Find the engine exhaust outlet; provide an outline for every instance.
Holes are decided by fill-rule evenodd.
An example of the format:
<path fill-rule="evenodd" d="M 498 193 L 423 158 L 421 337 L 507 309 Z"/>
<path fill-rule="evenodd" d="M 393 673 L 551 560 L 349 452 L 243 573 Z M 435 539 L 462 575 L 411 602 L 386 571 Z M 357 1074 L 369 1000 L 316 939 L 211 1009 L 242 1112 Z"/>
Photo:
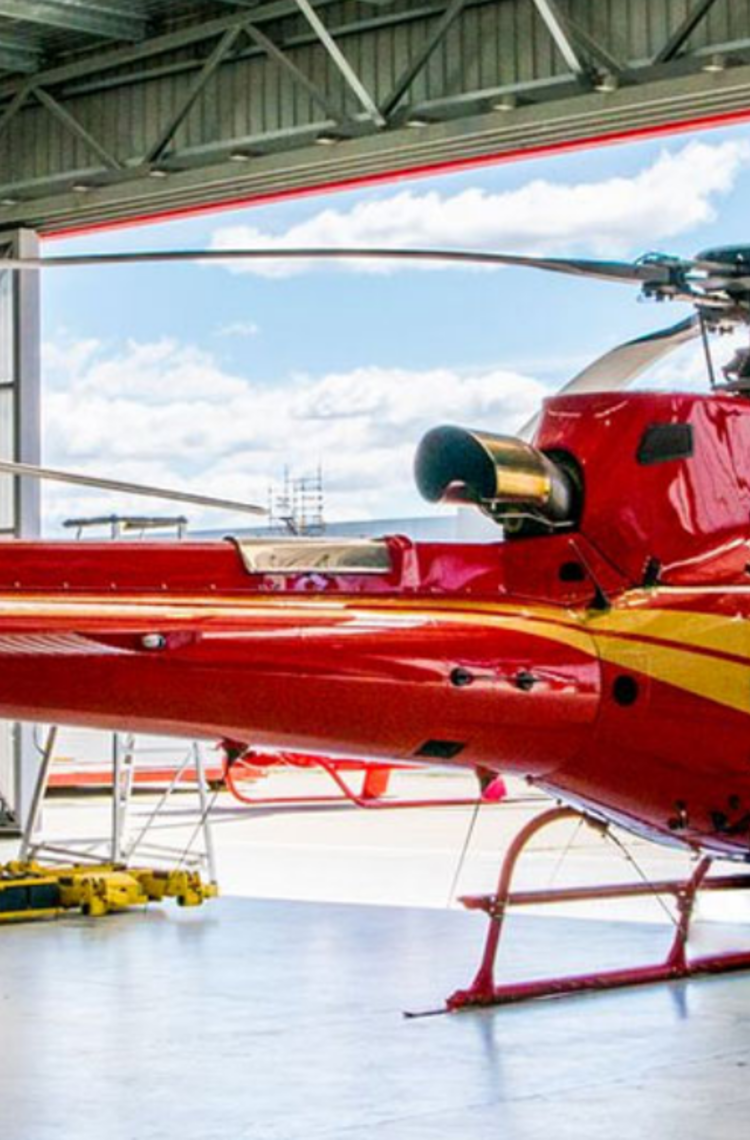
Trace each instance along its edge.
<path fill-rule="evenodd" d="M 538 449 L 517 438 L 449 426 L 442 426 L 431 430 L 421 441 L 415 458 L 415 476 L 418 489 L 425 499 L 434 503 L 454 503 L 476 506 L 500 522 L 503 518 L 530 514 L 550 524 L 571 523 L 575 520 L 577 490 L 570 473 Z"/>

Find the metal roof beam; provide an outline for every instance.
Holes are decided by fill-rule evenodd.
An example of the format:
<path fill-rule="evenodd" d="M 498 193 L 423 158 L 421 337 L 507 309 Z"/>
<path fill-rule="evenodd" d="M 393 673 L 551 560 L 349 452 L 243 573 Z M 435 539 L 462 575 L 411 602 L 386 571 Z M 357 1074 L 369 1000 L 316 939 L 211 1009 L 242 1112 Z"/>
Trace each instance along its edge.
<path fill-rule="evenodd" d="M 378 126 L 386 126 L 386 120 L 371 95 L 313 7 L 309 0 L 296 0 L 296 4 L 328 53 L 346 82 L 368 114 Z"/>
<path fill-rule="evenodd" d="M 465 6 L 467 0 L 451 0 L 441 18 L 437 22 L 422 48 L 413 61 L 407 67 L 397 81 L 392 92 L 381 106 L 381 113 L 388 120 L 447 33 L 453 23 Z"/>
<path fill-rule="evenodd" d="M 36 86 L 33 90 L 34 95 L 47 110 L 60 121 L 64 128 L 78 138 L 110 169 L 118 171 L 122 168 L 120 163 L 66 108 L 61 105 L 47 92 Z"/>
<path fill-rule="evenodd" d="M 0 136 L 2 134 L 23 107 L 32 90 L 33 86 L 32 82 L 27 80 L 21 87 L 0 116 Z"/>
<path fill-rule="evenodd" d="M 633 79 L 633 73 L 626 65 L 586 31 L 572 20 L 568 20 L 568 28 L 570 33 L 581 48 L 590 59 L 594 60 L 614 75 L 623 76 L 627 74 L 628 78 Z"/>
<path fill-rule="evenodd" d="M 652 60 L 653 64 L 666 63 L 675 58 L 682 48 L 689 37 L 707 15 L 710 10 L 715 4 L 715 0 L 697 0 L 694 5 L 680 25 L 676 28 L 663 47 Z"/>
<path fill-rule="evenodd" d="M 144 36 L 146 28 L 145 18 L 132 13 L 132 5 L 120 7 L 100 4 L 93 0 L 0 0 L 0 16 L 45 27 L 79 32 L 108 39 L 137 41 Z"/>
<path fill-rule="evenodd" d="M 151 164 L 161 157 L 175 134 L 192 109 L 195 103 L 214 74 L 243 33 L 244 26 L 241 22 L 227 30 L 205 62 L 200 72 L 192 84 L 188 93 L 159 137 L 149 149 L 145 158 L 146 164 Z"/>
<path fill-rule="evenodd" d="M 48 87 L 108 73 L 113 70 L 178 50 L 220 35 L 246 18 L 244 12 L 235 7 L 232 13 L 160 35 L 148 37 L 136 45 L 113 49 L 85 56 L 72 62 L 46 69 L 39 74 L 39 82 Z M 272 21 L 298 11 L 294 0 L 274 0 L 252 8 L 252 19 L 256 27 L 260 22 Z M 0 84 L 0 98 L 12 98 L 19 89 L 20 79 L 9 78 Z M 424 5 L 412 11 L 379 18 L 394 23 L 424 16 Z M 320 9 L 339 2 L 339 0 L 318 0 L 316 7 Z M 487 3 L 489 0 L 469 0 L 470 3 Z M 349 32 L 355 31 L 358 24 L 345 28 Z M 301 37 L 295 37 L 295 44 L 303 42 Z M 234 0 L 219 0 L 231 4 Z"/>
<path fill-rule="evenodd" d="M 561 11 L 556 0 L 533 0 L 534 5 L 549 31 L 567 65 L 573 73 L 580 77 L 584 78 L 588 76 L 589 70 L 585 62 L 578 52 L 566 18 Z"/>
<path fill-rule="evenodd" d="M 132 167 L 115 174 L 106 183 L 92 185 L 87 195 L 69 190 L 73 179 L 80 182 L 97 176 L 88 170 L 62 171 L 44 179 L 17 180 L 0 189 L 0 195 L 17 201 L 2 203 L 2 220 L 6 227 L 24 223 L 47 233 L 104 222 L 159 216 L 170 210 L 214 206 L 325 187 L 356 179 L 438 168 L 441 164 L 511 157 L 562 146 L 589 144 L 610 133 L 624 134 L 681 124 L 700 116 L 743 114 L 750 105 L 750 65 L 733 68 L 731 85 L 716 84 L 713 76 L 688 72 L 666 80 L 654 73 L 641 84 L 623 87 L 612 99 L 602 100 L 598 93 L 583 93 L 568 76 L 550 79 L 550 91 L 559 87 L 562 97 L 519 106 L 511 115 L 482 111 L 417 132 L 405 128 L 386 133 L 372 131 L 331 151 L 312 146 L 311 130 L 297 144 L 241 165 L 228 159 L 226 142 L 200 154 L 201 165 L 174 173 L 166 180 L 151 179 Z M 242 144 L 234 138 L 231 149 Z"/>
<path fill-rule="evenodd" d="M 246 34 L 267 56 L 288 72 L 292 79 L 306 90 L 311 98 L 320 106 L 329 118 L 336 121 L 340 118 L 338 111 L 333 105 L 324 92 L 268 37 L 258 27 L 250 23 L 244 26 Z"/>
<path fill-rule="evenodd" d="M 37 71 L 40 65 L 40 54 L 34 47 L 27 44 L 23 41 L 4 35 L 0 35 L 0 68 L 10 71 L 27 74 Z"/>
<path fill-rule="evenodd" d="M 130 63 L 143 63 L 143 67 L 125 74 L 113 74 L 101 65 L 93 75 L 89 69 L 80 78 L 68 75 L 69 95 L 88 94 L 119 86 L 132 86 L 142 82 L 200 70 L 201 62 L 186 55 L 179 60 L 147 66 L 156 53 L 149 50 L 153 40 L 147 40 L 137 47 L 111 50 L 99 58 L 110 60 L 111 56 L 127 53 L 131 56 Z M 428 1 L 404 12 L 395 13 L 381 8 L 382 14 L 339 24 L 329 29 L 337 41 L 392 27 L 405 28 L 409 23 L 442 16 L 445 2 L 437 3 Z M 293 49 L 319 45 L 318 37 L 306 23 L 303 28 L 274 45 L 288 60 Z M 243 63 L 263 54 L 264 49 L 258 42 L 238 51 L 234 59 Z M 0 84 L 0 98 L 8 96 L 9 90 L 18 85 L 18 80 L 7 80 Z M 253 27 L 260 31 L 260 12 L 266 22 L 265 9 L 253 9 Z M 489 4 L 492 0 L 465 0 L 466 6 Z M 236 12 L 233 21 L 222 20 L 222 30 L 243 16 Z M 45 73 L 43 79 L 47 86 L 52 82 Z M 318 87 L 318 94 L 324 94 Z M 340 111 L 333 117 L 340 117 Z"/>

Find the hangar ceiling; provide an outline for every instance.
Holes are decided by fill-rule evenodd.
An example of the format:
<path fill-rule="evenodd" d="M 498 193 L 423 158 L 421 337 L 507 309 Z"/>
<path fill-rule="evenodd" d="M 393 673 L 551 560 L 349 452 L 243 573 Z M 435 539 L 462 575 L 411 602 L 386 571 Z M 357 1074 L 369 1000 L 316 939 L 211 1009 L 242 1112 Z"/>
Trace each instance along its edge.
<path fill-rule="evenodd" d="M 750 0 L 201 0 L 0 0 L 0 228 L 25 226 L 48 233 L 374 178 L 702 122 L 750 116 Z"/>

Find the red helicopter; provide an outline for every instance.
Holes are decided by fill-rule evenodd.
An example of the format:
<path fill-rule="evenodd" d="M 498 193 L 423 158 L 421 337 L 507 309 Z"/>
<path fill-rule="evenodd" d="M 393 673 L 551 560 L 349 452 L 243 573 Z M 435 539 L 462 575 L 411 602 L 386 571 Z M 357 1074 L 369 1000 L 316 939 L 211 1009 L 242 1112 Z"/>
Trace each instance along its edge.
<path fill-rule="evenodd" d="M 750 887 L 750 875 L 707 876 L 713 857 L 750 861 L 750 349 L 741 349 L 717 383 L 707 335 L 750 323 L 750 248 L 711 249 L 692 260 L 652 254 L 633 263 L 448 251 L 363 250 L 221 251 L 217 258 L 407 257 L 525 266 L 639 285 L 646 297 L 691 302 L 696 314 L 665 331 L 633 341 L 608 353 L 547 402 L 523 439 L 443 425 L 426 434 L 416 453 L 416 483 L 427 501 L 469 504 L 498 523 L 498 543 L 469 545 L 416 543 L 399 536 L 356 542 L 307 540 L 119 545 L 11 541 L 0 547 L 0 715 L 8 718 L 219 739 L 231 760 L 259 748 L 463 767 L 518 775 L 564 802 L 525 828 L 508 853 L 497 894 L 468 902 L 491 915 L 490 938 L 474 985 L 449 999 L 450 1008 L 750 966 L 747 952 L 687 960 L 686 942 L 696 890 Z M 514 863 L 533 832 L 570 811 L 693 851 L 700 859 L 688 882 L 570 889 L 565 898 L 665 891 L 676 897 L 680 917 L 669 958 L 657 966 L 496 987 L 491 969 L 506 905 L 538 899 L 509 890 Z M 705 394 L 625 392 L 635 375 L 677 345 L 702 336 L 713 390 Z M 17 270 L 87 263 L 207 258 L 204 250 L 7 262 Z M 4 472 L 81 481 L 88 478 L 3 462 Z"/>

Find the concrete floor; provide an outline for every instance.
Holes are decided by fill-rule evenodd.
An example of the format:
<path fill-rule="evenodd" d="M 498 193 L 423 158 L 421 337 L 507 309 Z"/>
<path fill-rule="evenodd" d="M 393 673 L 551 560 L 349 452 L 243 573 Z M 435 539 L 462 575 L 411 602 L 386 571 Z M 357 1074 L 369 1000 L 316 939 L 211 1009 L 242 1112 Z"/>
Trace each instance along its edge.
<path fill-rule="evenodd" d="M 403 1019 L 402 1010 L 434 1008 L 472 977 L 484 934 L 483 917 L 444 907 L 470 817 L 468 809 L 363 814 L 339 809 L 238 814 L 227 797 L 219 798 L 215 829 L 222 883 L 231 896 L 189 913 L 168 907 L 100 920 L 72 919 L 0 930 L 0 1095 L 2 1140 L 309 1140 L 537 1140 L 584 1140 L 609 1134 L 617 1140 L 703 1140 L 720 1132 L 744 1134 L 750 1109 L 750 974 L 417 1020 Z M 628 922 L 620 910 L 607 909 L 607 919 L 514 914 L 502 958 L 503 978 L 655 960 L 662 955 L 670 933 L 658 908 L 641 907 Z M 486 890 L 496 876 L 498 848 L 536 805 L 520 804 L 482 812 L 458 890 Z M 103 800 L 52 802 L 44 826 L 52 834 L 91 833 L 108 821 Z M 565 880 L 616 878 L 616 864 L 606 864 L 596 836 L 579 836 Z M 562 830 L 529 865 L 526 883 L 555 879 L 571 834 Z M 750 943 L 750 930 L 709 922 L 698 929 L 699 950 Z M 681 857 L 637 845 L 637 861 L 650 874 L 680 873 Z"/>
<path fill-rule="evenodd" d="M 155 911 L 96 921 L 71 920 L 4 930 L 0 942 L 0 1096 L 3 1140 L 167 1140 L 446 1140 L 616 1137 L 620 1140 L 703 1140 L 718 1133 L 743 1135 L 750 1110 L 750 978 L 717 979 L 526 1006 L 406 1021 L 403 1007 L 430 1006 L 466 977 L 479 931 L 476 917 L 455 912 L 227 899 L 198 912 Z M 589 962 L 595 954 L 608 963 L 657 954 L 664 935 L 660 928 L 526 917 L 517 921 L 507 972 Z"/>

